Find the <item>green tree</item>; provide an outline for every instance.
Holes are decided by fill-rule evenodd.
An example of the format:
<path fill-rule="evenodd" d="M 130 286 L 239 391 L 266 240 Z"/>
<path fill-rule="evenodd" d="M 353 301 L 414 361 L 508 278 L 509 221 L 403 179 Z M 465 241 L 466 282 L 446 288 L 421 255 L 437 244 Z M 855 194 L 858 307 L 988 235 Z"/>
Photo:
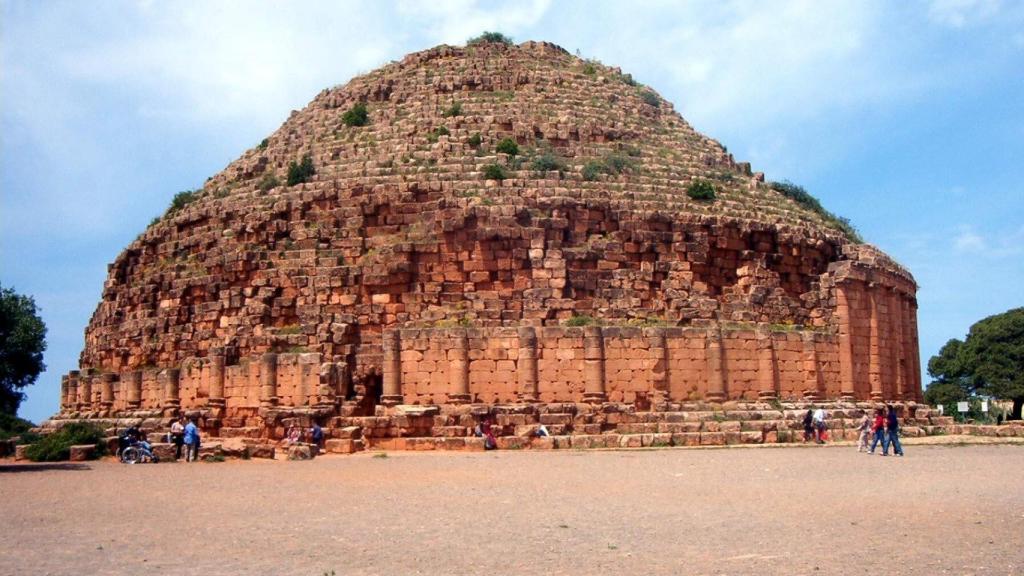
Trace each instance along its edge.
<path fill-rule="evenodd" d="M 15 415 L 24 397 L 21 389 L 34 383 L 40 372 L 44 371 L 43 354 L 46 348 L 46 327 L 40 318 L 34 301 L 31 297 L 18 294 L 12 289 L 0 287 L 0 413 Z"/>
<path fill-rule="evenodd" d="M 1024 308 L 1016 308 L 1001 314 L 990 316 L 972 325 L 966 339 L 962 342 L 954 338 L 945 344 L 939 354 L 929 359 L 928 372 L 934 379 L 926 392 L 927 402 L 934 404 L 945 404 L 969 399 L 976 394 L 1013 401 L 1012 418 L 1020 420 L 1024 399 Z"/>

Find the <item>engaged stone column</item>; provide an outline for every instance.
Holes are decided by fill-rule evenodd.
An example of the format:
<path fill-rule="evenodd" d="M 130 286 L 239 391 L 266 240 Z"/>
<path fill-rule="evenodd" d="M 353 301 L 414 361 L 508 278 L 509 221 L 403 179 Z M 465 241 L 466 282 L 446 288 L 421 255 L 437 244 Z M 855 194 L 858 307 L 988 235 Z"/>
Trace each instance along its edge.
<path fill-rule="evenodd" d="M 448 351 L 450 379 L 451 390 L 448 395 L 448 402 L 452 404 L 463 404 L 471 402 L 472 397 L 469 391 L 469 381 L 468 334 L 463 330 L 455 337 L 455 347 Z"/>
<path fill-rule="evenodd" d="M 392 406 L 403 402 L 401 383 L 401 349 L 399 331 L 395 330 L 385 331 L 382 335 L 383 359 L 383 393 L 381 399 L 381 403 L 387 406 Z"/>
<path fill-rule="evenodd" d="M 524 402 L 538 402 L 538 382 L 537 345 L 536 330 L 532 327 L 521 327 L 518 331 L 519 347 L 517 369 L 519 381 L 519 399 Z"/>
<path fill-rule="evenodd" d="M 78 399 L 80 410 L 92 410 L 92 381 L 91 376 L 87 373 L 79 376 Z"/>
<path fill-rule="evenodd" d="M 68 402 L 69 376 L 64 374 L 61 378 L 61 382 L 59 406 L 59 413 L 63 413 L 67 411 L 68 407 Z"/>
<path fill-rule="evenodd" d="M 803 346 L 803 364 L 805 379 L 804 398 L 809 401 L 819 401 L 824 399 L 825 395 L 824 384 L 824 380 L 820 371 L 815 336 L 814 332 L 805 332 L 802 334 Z"/>
<path fill-rule="evenodd" d="M 604 355 L 604 346 L 602 330 L 599 326 L 586 326 L 584 330 L 584 370 L 585 390 L 583 400 L 590 403 L 600 403 L 606 401 Z"/>
<path fill-rule="evenodd" d="M 209 375 L 210 381 L 209 394 L 207 402 L 208 406 L 216 408 L 223 407 L 225 403 L 224 394 L 225 372 L 225 357 L 222 350 L 216 349 L 210 357 L 210 368 Z"/>
<path fill-rule="evenodd" d="M 903 369 L 904 359 L 904 337 L 902 331 L 902 325 L 904 317 L 901 299 L 897 291 L 894 289 L 889 292 L 889 309 L 890 343 L 892 349 L 892 367 L 894 390 L 894 400 L 905 400 L 905 385 Z"/>
<path fill-rule="evenodd" d="M 277 353 L 268 352 L 263 354 L 260 358 L 260 403 L 261 407 L 272 407 L 278 404 L 277 392 Z"/>
<path fill-rule="evenodd" d="M 910 384 L 915 399 L 918 403 L 923 401 L 923 392 L 921 384 L 920 361 L 919 338 L 917 319 L 917 304 L 915 299 L 908 302 L 910 313 L 911 350 L 909 354 L 910 358 L 913 378 Z"/>
<path fill-rule="evenodd" d="M 166 413 L 176 413 L 180 407 L 180 371 L 177 367 L 164 370 L 161 374 L 164 379 L 164 384 L 163 388 L 164 392 L 163 408 Z"/>
<path fill-rule="evenodd" d="M 881 356 L 882 352 L 880 338 L 881 319 L 879 313 L 879 301 L 882 296 L 878 293 L 880 286 L 871 284 L 868 291 L 870 307 L 870 334 L 869 357 L 869 375 L 872 401 L 881 401 L 884 397 L 882 385 Z"/>
<path fill-rule="evenodd" d="M 853 340 L 852 335 L 853 326 L 851 320 L 848 296 L 846 287 L 838 284 L 835 288 L 837 301 L 837 308 L 836 312 L 838 327 L 840 394 L 843 401 L 854 401 L 856 397 L 854 376 L 853 353 L 852 344 Z"/>
<path fill-rule="evenodd" d="M 137 409 L 141 406 L 143 373 L 142 370 L 136 370 L 129 373 L 127 380 L 127 390 L 126 394 L 127 406 L 130 409 Z"/>
<path fill-rule="evenodd" d="M 704 398 L 710 402 L 724 402 L 727 397 L 724 358 L 720 328 L 716 327 L 710 331 L 708 336 L 706 360 L 707 360 L 708 388 Z"/>
<path fill-rule="evenodd" d="M 105 412 L 109 412 L 112 410 L 114 402 L 114 383 L 118 377 L 113 373 L 104 373 L 101 378 L 101 410 Z"/>
<path fill-rule="evenodd" d="M 68 385 L 66 403 L 67 409 L 70 411 L 77 411 L 79 408 L 79 371 L 74 370 L 69 372 L 68 377 Z"/>
<path fill-rule="evenodd" d="M 778 380 L 775 362 L 774 341 L 770 330 L 762 326 L 757 332 L 757 353 L 758 363 L 759 399 L 765 401 L 778 398 Z"/>
<path fill-rule="evenodd" d="M 654 389 L 653 399 L 656 406 L 669 400 L 669 360 L 666 335 L 663 328 L 652 328 L 648 343 L 651 361 L 650 376 Z"/>

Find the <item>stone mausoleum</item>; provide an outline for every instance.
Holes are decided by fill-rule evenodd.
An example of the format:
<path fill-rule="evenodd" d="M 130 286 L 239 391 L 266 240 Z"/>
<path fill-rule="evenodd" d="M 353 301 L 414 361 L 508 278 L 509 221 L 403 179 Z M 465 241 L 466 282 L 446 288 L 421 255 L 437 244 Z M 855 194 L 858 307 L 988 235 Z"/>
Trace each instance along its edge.
<path fill-rule="evenodd" d="M 714 140 L 695 131 L 667 102 L 620 70 L 575 57 L 551 43 L 491 43 L 427 49 L 323 92 L 276 131 L 191 194 L 185 194 L 112 262 L 100 301 L 87 329 L 79 369 L 63 377 L 61 411 L 50 424 L 92 417 L 119 427 L 139 422 L 158 430 L 176 413 L 197 414 L 207 435 L 273 442 L 289 424 L 321 420 L 340 452 L 363 447 L 471 447 L 470 429 L 480 417 L 490 416 L 508 445 L 516 446 L 542 423 L 564 444 L 611 445 L 630 433 L 661 435 L 637 443 L 725 443 L 731 441 L 786 441 L 796 413 L 812 403 L 829 403 L 839 420 L 877 400 L 912 405 L 921 400 L 914 279 L 907 270 L 872 246 L 861 243 L 831 214 L 779 191 Z M 761 426 L 738 425 L 730 437 L 715 413 Z"/>

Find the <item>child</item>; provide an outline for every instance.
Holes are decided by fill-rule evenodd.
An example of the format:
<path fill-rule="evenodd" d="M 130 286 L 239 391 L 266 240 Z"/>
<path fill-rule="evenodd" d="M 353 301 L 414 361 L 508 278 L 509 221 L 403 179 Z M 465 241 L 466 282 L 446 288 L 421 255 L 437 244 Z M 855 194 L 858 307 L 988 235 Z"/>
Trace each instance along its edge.
<path fill-rule="evenodd" d="M 868 441 L 872 425 L 871 417 L 866 412 L 862 417 L 858 430 L 859 432 L 858 446 L 857 451 L 860 452 L 864 452 L 868 450 Z"/>

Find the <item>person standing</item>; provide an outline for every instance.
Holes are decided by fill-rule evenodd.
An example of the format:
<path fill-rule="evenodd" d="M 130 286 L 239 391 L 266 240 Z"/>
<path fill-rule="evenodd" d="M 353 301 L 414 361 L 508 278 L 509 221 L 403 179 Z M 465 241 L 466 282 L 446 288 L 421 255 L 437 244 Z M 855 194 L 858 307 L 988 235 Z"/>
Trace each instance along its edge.
<path fill-rule="evenodd" d="M 887 408 L 886 431 L 886 438 L 883 447 L 883 455 L 887 455 L 889 446 L 892 445 L 894 455 L 903 456 L 903 452 L 899 437 L 899 426 L 898 419 L 895 408 L 891 405 Z"/>
<path fill-rule="evenodd" d="M 808 409 L 803 419 L 802 423 L 804 431 L 804 435 L 803 442 L 805 443 L 813 437 L 814 433 L 813 414 L 813 410 Z"/>
<path fill-rule="evenodd" d="M 186 462 L 192 462 L 197 461 L 199 456 L 200 440 L 200 433 L 197 424 L 197 419 L 193 415 L 184 429 L 184 443 L 186 447 Z"/>
<path fill-rule="evenodd" d="M 170 431 L 171 440 L 175 447 L 175 459 L 178 460 L 182 457 L 182 450 L 184 443 L 184 436 L 185 426 L 183 417 L 180 417 L 172 423 Z"/>
<path fill-rule="evenodd" d="M 310 436 L 311 443 L 315 445 L 319 449 L 323 449 L 323 444 L 324 436 L 322 428 L 318 422 L 314 420 L 311 427 L 309 432 Z"/>
<path fill-rule="evenodd" d="M 818 444 L 824 444 L 827 427 L 825 422 L 826 416 L 826 411 L 820 407 L 814 411 L 813 416 L 814 429 L 815 439 Z"/>
<path fill-rule="evenodd" d="M 870 454 L 874 454 L 875 448 L 881 442 L 884 448 L 885 419 L 881 408 L 877 408 L 875 411 L 875 415 L 872 426 L 872 429 L 874 433 L 874 438 L 868 452 Z"/>
<path fill-rule="evenodd" d="M 858 428 L 859 434 L 857 452 L 866 452 L 868 449 L 868 440 L 870 436 L 872 428 L 872 419 L 866 411 L 862 417 Z"/>

